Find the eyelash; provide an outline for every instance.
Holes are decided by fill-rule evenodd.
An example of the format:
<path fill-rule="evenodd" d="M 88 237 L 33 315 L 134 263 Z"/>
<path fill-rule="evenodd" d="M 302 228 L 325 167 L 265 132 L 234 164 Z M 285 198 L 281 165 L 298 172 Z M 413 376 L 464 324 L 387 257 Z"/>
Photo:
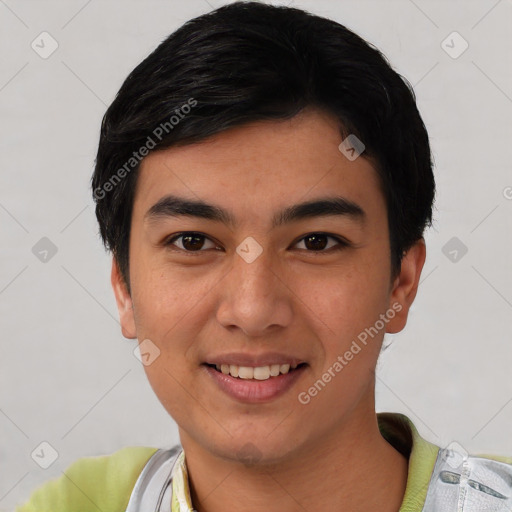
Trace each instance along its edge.
<path fill-rule="evenodd" d="M 185 236 L 190 235 L 202 237 L 214 243 L 216 243 L 207 236 L 201 232 L 189 231 L 173 234 L 164 241 L 163 245 L 170 248 L 171 250 L 180 252 L 194 256 L 206 251 L 210 249 L 200 249 L 196 251 L 191 251 L 174 246 L 175 241 Z M 338 236 L 323 232 L 312 232 L 305 235 L 294 243 L 293 245 L 295 245 L 309 237 L 315 235 L 321 235 L 335 240 L 338 244 L 325 250 L 321 250 L 317 251 L 305 249 L 300 249 L 303 251 L 315 254 L 328 253 L 339 251 L 352 245 L 346 240 Z"/>

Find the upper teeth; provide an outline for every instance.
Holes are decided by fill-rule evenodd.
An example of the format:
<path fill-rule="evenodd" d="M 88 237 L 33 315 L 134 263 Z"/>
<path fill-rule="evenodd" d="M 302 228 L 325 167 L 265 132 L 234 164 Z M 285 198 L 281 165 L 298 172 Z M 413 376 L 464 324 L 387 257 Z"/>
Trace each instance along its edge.
<path fill-rule="evenodd" d="M 286 374 L 289 372 L 290 368 L 295 369 L 297 364 L 292 365 L 288 364 L 278 364 L 256 367 L 241 366 L 224 364 L 216 364 L 216 369 L 227 375 L 244 379 L 268 380 L 271 376 L 275 377 L 280 374 Z"/>

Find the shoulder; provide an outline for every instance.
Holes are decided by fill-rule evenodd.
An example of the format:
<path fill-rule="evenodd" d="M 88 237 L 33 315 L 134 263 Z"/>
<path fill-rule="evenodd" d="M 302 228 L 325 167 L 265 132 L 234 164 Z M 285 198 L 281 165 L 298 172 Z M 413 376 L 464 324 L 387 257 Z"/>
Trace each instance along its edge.
<path fill-rule="evenodd" d="M 476 455 L 477 457 L 502 463 L 510 465 L 512 469 L 512 456 L 509 456 L 493 454 L 482 453 Z"/>
<path fill-rule="evenodd" d="M 33 491 L 28 500 L 16 509 L 16 512 L 60 512 L 78 510 L 85 512 L 101 510 L 105 512 L 124 511 L 128 503 L 130 495 L 140 473 L 145 465 L 159 448 L 130 446 L 121 449 L 109 455 L 84 457 L 75 461 L 63 472 L 62 476 L 45 483 Z"/>
<path fill-rule="evenodd" d="M 445 511 L 463 509 L 468 512 L 480 512 L 484 510 L 510 510 L 510 496 L 512 492 L 512 460 L 509 456 L 491 455 L 470 455 L 459 443 L 453 442 L 446 448 L 440 450 L 432 475 L 425 502 L 425 510 Z M 448 507 L 450 503 L 452 508 Z"/>

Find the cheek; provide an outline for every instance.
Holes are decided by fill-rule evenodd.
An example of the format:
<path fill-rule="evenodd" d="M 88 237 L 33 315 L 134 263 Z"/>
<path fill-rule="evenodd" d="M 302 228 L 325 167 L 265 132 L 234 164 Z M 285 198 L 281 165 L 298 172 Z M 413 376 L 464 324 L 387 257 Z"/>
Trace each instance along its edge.
<path fill-rule="evenodd" d="M 331 340 L 330 344 L 343 344 L 350 340 L 365 328 L 373 324 L 386 307 L 387 291 L 387 282 L 384 273 L 374 266 L 370 265 L 366 267 L 361 266 L 357 267 L 332 268 L 332 272 L 314 275 L 298 274 L 294 277 L 291 288 L 299 299 L 298 304 L 304 304 L 303 313 L 315 323 L 314 330 L 318 333 L 322 332 L 326 340 Z"/>
<path fill-rule="evenodd" d="M 207 293 L 210 288 L 209 282 L 214 280 L 199 276 L 191 269 L 169 268 L 169 264 L 156 262 L 152 264 L 149 258 L 142 264 L 137 265 L 137 272 L 134 272 L 132 289 L 135 315 L 138 329 L 142 332 L 162 340 L 162 342 L 166 341 L 168 335 L 172 335 L 172 328 L 179 330 L 186 321 L 187 317 L 194 314 L 194 310 Z"/>
<path fill-rule="evenodd" d="M 186 367 L 180 359 L 178 362 L 176 357 L 172 358 L 167 357 L 166 353 L 162 352 L 160 356 L 151 365 L 143 367 L 150 385 L 154 393 L 164 408 L 175 421 L 186 424 L 189 412 L 182 417 L 185 411 L 193 411 L 196 409 L 191 406 L 190 402 L 194 394 L 186 391 L 194 389 L 190 382 L 190 369 Z"/>

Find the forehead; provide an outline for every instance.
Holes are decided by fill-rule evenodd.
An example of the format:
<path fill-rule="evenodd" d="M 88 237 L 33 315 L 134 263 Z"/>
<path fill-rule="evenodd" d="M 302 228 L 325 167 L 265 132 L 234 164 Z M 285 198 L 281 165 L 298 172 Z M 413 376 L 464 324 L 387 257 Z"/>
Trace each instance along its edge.
<path fill-rule="evenodd" d="M 251 207 L 257 217 L 267 207 L 272 209 L 294 202 L 335 193 L 355 203 L 383 203 L 378 176 L 371 159 L 360 157 L 350 161 L 339 148 L 342 138 L 337 120 L 322 111 L 308 110 L 288 120 L 260 121 L 228 129 L 198 143 L 154 151 L 143 160 L 140 167 L 134 203 L 134 214 L 142 216 L 160 199 L 167 194 L 176 194 L 190 198 L 207 200 L 211 203 L 228 205 L 234 209 L 242 207 L 246 210 Z"/>

